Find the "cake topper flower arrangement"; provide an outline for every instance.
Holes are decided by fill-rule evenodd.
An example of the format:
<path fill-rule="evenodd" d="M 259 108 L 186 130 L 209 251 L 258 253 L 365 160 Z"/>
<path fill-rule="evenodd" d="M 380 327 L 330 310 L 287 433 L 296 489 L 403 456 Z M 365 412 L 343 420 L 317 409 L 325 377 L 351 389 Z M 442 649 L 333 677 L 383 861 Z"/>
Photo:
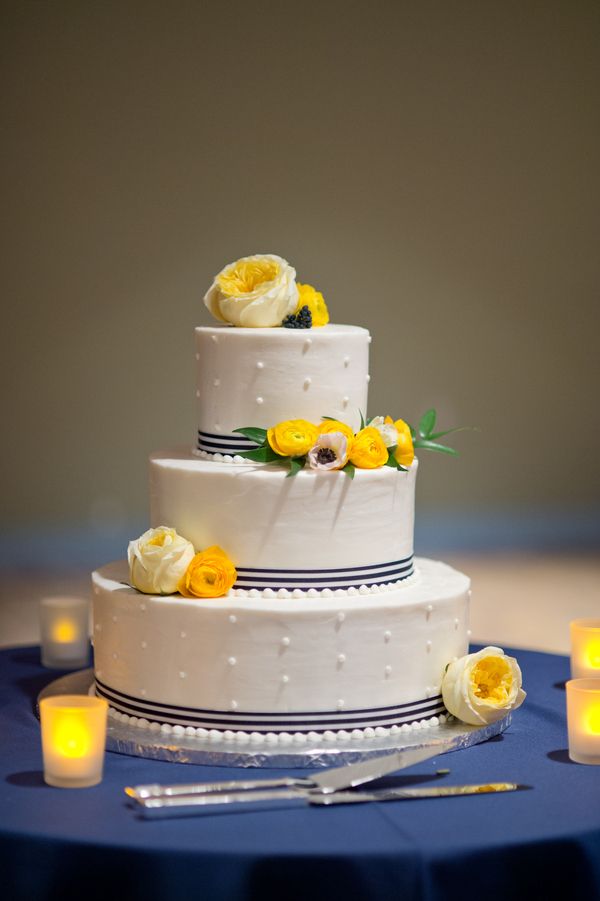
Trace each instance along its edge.
<path fill-rule="evenodd" d="M 296 270 L 283 258 L 272 254 L 259 254 L 242 258 L 226 266 L 216 275 L 210 288 L 204 298 L 204 303 L 214 317 L 224 323 L 239 327 L 261 328 L 282 326 L 291 329 L 304 329 L 323 326 L 329 322 L 329 315 L 323 295 L 311 285 L 296 283 Z"/>
<path fill-rule="evenodd" d="M 459 427 L 436 432 L 436 410 L 430 409 L 422 416 L 416 430 L 402 419 L 394 420 L 389 416 L 377 416 L 365 423 L 362 413 L 360 430 L 355 433 L 346 423 L 325 416 L 318 425 L 301 419 L 284 421 L 269 429 L 247 427 L 234 430 L 257 444 L 258 448 L 238 453 L 249 460 L 262 463 L 281 463 L 289 468 L 288 476 L 294 476 L 307 465 L 311 470 L 341 470 L 353 479 L 356 469 L 378 469 L 385 466 L 404 471 L 413 463 L 415 448 L 438 452 L 455 456 L 459 453 L 453 448 L 439 442 L 439 438 L 463 429 Z"/>
<path fill-rule="evenodd" d="M 145 594 L 168 595 L 178 593 L 187 598 L 213 598 L 226 596 L 238 577 L 232 561 L 219 546 L 212 546 L 196 554 L 193 544 L 166 525 L 147 530 L 141 537 L 130 542 L 128 548 L 128 558 L 131 586 Z"/>

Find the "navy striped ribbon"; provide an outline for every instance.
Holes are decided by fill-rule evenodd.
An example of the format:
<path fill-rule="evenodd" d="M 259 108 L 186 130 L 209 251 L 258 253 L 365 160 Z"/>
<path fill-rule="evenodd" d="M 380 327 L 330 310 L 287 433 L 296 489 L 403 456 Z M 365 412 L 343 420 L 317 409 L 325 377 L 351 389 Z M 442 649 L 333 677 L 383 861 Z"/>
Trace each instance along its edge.
<path fill-rule="evenodd" d="M 199 728 L 256 732 L 316 732 L 372 728 L 379 726 L 388 727 L 430 718 L 446 713 L 441 695 L 392 706 L 348 710 L 320 711 L 306 711 L 294 713 L 285 713 L 207 710 L 198 708 L 186 708 L 175 705 L 155 703 L 115 690 L 96 678 L 96 694 L 106 699 L 113 708 L 130 716 L 143 717 L 151 721 Z"/>
<path fill-rule="evenodd" d="M 237 566 L 237 580 L 234 587 L 248 590 L 253 589 L 263 591 L 267 588 L 276 589 L 284 588 L 292 591 L 297 588 L 304 590 L 312 588 L 317 590 L 342 588 L 347 589 L 351 587 L 371 586 L 404 580 L 414 573 L 413 554 L 399 560 L 376 564 L 342 568 L 311 570 L 277 569 L 255 568 Z"/>
<path fill-rule="evenodd" d="M 240 434 L 212 434 L 198 429 L 197 448 L 198 449 L 211 454 L 220 453 L 234 456 L 242 451 L 246 451 L 254 449 L 259 445 Z"/>

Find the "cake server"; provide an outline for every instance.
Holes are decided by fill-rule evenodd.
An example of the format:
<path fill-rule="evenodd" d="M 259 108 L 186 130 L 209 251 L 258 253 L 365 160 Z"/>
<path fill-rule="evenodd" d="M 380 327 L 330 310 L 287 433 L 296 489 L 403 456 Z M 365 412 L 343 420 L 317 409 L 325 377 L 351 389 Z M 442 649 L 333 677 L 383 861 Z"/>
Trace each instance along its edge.
<path fill-rule="evenodd" d="M 320 806 L 401 800 L 413 800 L 514 791 L 527 787 L 516 783 L 503 782 L 467 785 L 418 788 L 397 788 L 368 791 L 347 791 L 325 794 L 318 791 L 295 787 L 274 791 L 268 790 L 236 791 L 189 795 L 180 795 L 140 798 L 135 799 L 146 818 L 162 818 L 216 812 L 235 812 L 239 810 L 270 809 L 308 804 Z"/>
<path fill-rule="evenodd" d="M 195 783 L 164 785 L 157 784 L 141 785 L 125 788 L 126 795 L 136 800 L 210 794 L 229 792 L 258 791 L 281 788 L 314 790 L 321 793 L 328 794 L 356 787 L 437 756 L 444 752 L 441 748 L 422 747 L 403 750 L 371 757 L 359 762 L 317 772 L 307 778 L 297 777 L 281 777 L 273 779 L 231 780 L 208 783 Z"/>

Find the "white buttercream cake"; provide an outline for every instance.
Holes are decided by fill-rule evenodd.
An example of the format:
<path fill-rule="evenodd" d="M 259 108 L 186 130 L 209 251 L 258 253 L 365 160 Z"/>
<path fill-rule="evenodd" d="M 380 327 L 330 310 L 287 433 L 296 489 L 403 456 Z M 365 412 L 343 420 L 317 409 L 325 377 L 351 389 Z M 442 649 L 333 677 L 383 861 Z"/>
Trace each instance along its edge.
<path fill-rule="evenodd" d="M 414 502 L 417 460 L 403 470 L 385 466 L 348 472 L 302 468 L 293 478 L 276 462 L 259 463 L 240 456 L 257 444 L 235 430 L 249 426 L 266 429 L 283 419 L 302 418 L 315 423 L 326 415 L 357 429 L 367 404 L 369 332 L 363 328 L 330 324 L 312 328 L 211 326 L 196 329 L 198 428 L 195 448 L 156 453 L 150 457 L 151 525 L 171 527 L 197 550 L 216 545 L 224 549 L 235 567 L 235 582 L 223 597 L 144 594 L 132 586 L 127 562 L 111 564 L 93 574 L 96 693 L 108 699 L 112 712 L 141 726 L 205 737 L 215 730 L 229 736 L 252 735 L 254 740 L 277 741 L 280 736 L 372 735 L 445 716 L 440 687 L 446 664 L 468 652 L 469 579 L 442 563 L 413 558 Z"/>

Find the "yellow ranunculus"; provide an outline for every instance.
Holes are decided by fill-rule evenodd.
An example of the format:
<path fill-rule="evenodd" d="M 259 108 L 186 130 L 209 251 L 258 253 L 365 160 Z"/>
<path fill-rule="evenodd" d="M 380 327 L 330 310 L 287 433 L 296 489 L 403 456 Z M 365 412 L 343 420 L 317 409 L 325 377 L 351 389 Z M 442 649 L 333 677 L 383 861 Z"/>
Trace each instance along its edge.
<path fill-rule="evenodd" d="M 225 552 L 218 546 L 212 546 L 196 554 L 191 561 L 178 586 L 178 590 L 186 598 L 198 597 L 221 597 L 226 595 L 237 579 L 237 572 L 232 562 Z"/>
<path fill-rule="evenodd" d="M 297 312 L 304 306 L 308 306 L 312 316 L 312 323 L 313 327 L 318 327 L 326 325 L 329 321 L 329 314 L 328 309 L 322 294 L 310 285 L 297 283 L 298 295 Z"/>
<path fill-rule="evenodd" d="M 267 430 L 267 438 L 270 446 L 277 454 L 287 457 L 302 456 L 307 453 L 314 445 L 318 436 L 317 427 L 305 420 L 287 420 Z"/>
<path fill-rule="evenodd" d="M 401 465 L 407 467 L 411 465 L 414 459 L 414 450 L 411 432 L 409 426 L 403 420 L 399 419 L 394 424 L 398 433 L 397 447 L 394 456 L 396 461 Z"/>
<path fill-rule="evenodd" d="M 351 463 L 358 468 L 371 469 L 378 468 L 386 464 L 389 456 L 387 448 L 383 439 L 379 431 L 374 427 L 367 427 L 359 431 L 353 441 L 349 454 L 349 459 Z"/>
<path fill-rule="evenodd" d="M 349 443 L 348 448 L 349 450 L 354 437 L 354 432 L 349 426 L 342 422 L 337 420 L 323 420 L 317 427 L 319 435 L 323 434 L 327 434 L 335 432 L 340 432 L 347 438 Z"/>

